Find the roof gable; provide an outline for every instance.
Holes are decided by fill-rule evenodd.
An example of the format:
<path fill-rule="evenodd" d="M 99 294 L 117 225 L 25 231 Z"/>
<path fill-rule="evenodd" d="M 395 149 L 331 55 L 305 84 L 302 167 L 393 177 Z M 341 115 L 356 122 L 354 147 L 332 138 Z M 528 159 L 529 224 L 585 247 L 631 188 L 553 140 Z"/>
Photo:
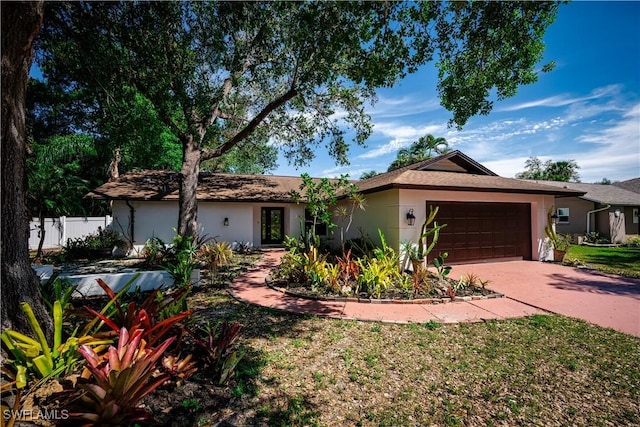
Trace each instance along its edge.
<path fill-rule="evenodd" d="M 426 160 L 407 167 L 409 169 L 423 171 L 437 171 L 463 173 L 469 173 L 479 175 L 496 176 L 498 175 L 458 150 L 454 150 L 437 157 Z"/>
<path fill-rule="evenodd" d="M 357 185 L 363 193 L 371 193 L 393 188 L 446 190 L 455 191 L 478 191 L 515 193 L 581 195 L 579 191 L 550 187 L 532 182 L 526 183 L 521 180 L 500 177 L 489 169 L 459 151 L 455 150 L 440 156 L 417 163 L 361 181 Z"/>

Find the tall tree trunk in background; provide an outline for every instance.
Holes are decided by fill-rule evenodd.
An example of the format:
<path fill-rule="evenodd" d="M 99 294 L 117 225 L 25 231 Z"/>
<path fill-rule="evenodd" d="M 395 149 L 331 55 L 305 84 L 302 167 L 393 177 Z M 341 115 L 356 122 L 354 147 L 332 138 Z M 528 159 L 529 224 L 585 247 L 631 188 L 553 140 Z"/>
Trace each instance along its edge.
<path fill-rule="evenodd" d="M 48 336 L 52 336 L 52 322 L 39 293 L 39 280 L 30 265 L 28 245 L 29 235 L 29 222 L 26 206 L 26 195 L 27 189 L 26 164 L 25 99 L 29 72 L 33 55 L 32 43 L 39 31 L 43 17 L 43 2 L 5 2 L 1 5 L 2 61 L 2 81 L 1 163 L 2 169 L 1 220 L 2 224 L 1 249 L 2 266 L 1 271 L 1 321 L 3 331 L 9 328 L 25 332 L 29 331 L 28 323 L 18 305 L 22 302 L 29 303 Z"/>
<path fill-rule="evenodd" d="M 180 174 L 179 203 L 179 213 L 178 234 L 185 236 L 190 235 L 197 239 L 197 195 L 198 179 L 200 163 L 200 154 L 199 143 L 193 135 L 189 135 L 182 141 L 183 151 L 183 161 Z"/>
<path fill-rule="evenodd" d="M 40 261 L 43 255 L 43 247 L 45 239 L 46 232 L 45 227 L 45 215 L 43 210 L 40 210 L 39 215 L 39 242 L 36 255 L 36 261 Z"/>

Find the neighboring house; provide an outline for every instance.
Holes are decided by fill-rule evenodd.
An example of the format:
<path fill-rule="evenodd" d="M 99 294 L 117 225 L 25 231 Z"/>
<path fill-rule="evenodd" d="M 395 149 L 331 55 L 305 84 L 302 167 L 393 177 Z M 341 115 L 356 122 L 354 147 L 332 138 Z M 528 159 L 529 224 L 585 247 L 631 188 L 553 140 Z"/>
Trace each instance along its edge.
<path fill-rule="evenodd" d="M 583 191 L 555 187 L 516 179 L 502 178 L 459 151 L 452 152 L 356 183 L 366 198 L 366 211 L 356 210 L 347 238 L 358 238 L 363 233 L 377 241 L 380 228 L 390 245 L 398 249 L 404 240 L 417 242 L 422 224 L 431 205 L 440 207 L 437 222 L 448 225 L 442 230 L 434 255 L 446 251 L 449 255 L 448 262 L 465 262 L 501 259 L 543 259 L 547 250 L 544 244 L 548 210 L 554 205 L 556 196 L 581 196 Z M 302 179 L 293 177 L 215 174 L 201 174 L 197 196 L 199 201 L 198 220 L 201 232 L 231 242 L 243 242 L 258 246 L 282 243 L 285 235 L 299 236 L 304 222 L 304 206 L 296 204 L 290 194 L 290 190 L 298 190 Z M 178 216 L 177 173 L 164 171 L 145 171 L 123 175 L 116 181 L 107 183 L 90 193 L 89 197 L 113 200 L 114 226 L 133 238 L 136 245 L 143 245 L 148 238 L 156 236 L 170 242 Z M 410 225 L 408 219 L 409 212 L 415 217 L 415 223 Z"/>
<path fill-rule="evenodd" d="M 583 196 L 573 197 L 556 197 L 556 203 L 558 222 L 556 228 L 557 232 L 561 233 L 583 235 L 590 232 L 597 232 L 601 235 L 617 243 L 624 243 L 627 236 L 640 235 L 640 223 L 638 214 L 640 207 L 640 193 L 629 191 L 616 185 L 592 184 L 550 181 L 536 181 L 542 184 L 584 192 Z"/>
<path fill-rule="evenodd" d="M 620 188 L 637 193 L 640 193 L 640 178 L 632 178 L 634 179 L 625 180 L 627 181 L 616 182 L 611 185 L 613 185 Z"/>

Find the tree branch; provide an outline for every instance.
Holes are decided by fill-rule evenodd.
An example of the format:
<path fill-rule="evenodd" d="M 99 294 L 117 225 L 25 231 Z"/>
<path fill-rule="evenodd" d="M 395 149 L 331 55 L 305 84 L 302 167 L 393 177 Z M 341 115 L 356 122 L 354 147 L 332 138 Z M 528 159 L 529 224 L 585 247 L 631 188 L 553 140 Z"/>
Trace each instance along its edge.
<path fill-rule="evenodd" d="M 222 155 L 231 149 L 240 142 L 250 136 L 253 132 L 271 112 L 283 105 L 284 105 L 298 94 L 298 91 L 294 83 L 286 93 L 269 103 L 241 130 L 231 138 L 215 149 L 205 150 L 201 152 L 201 159 L 202 161 L 211 159 Z"/>

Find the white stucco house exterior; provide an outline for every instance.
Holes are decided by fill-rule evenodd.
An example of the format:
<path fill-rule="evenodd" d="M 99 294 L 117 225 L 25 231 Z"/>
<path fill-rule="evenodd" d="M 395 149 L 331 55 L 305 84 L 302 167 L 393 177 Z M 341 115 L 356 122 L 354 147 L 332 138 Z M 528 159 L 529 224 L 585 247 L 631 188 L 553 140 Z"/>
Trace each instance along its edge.
<path fill-rule="evenodd" d="M 433 253 L 448 251 L 450 263 L 473 262 L 501 259 L 518 259 L 539 260 L 545 257 L 545 229 L 548 213 L 556 196 L 570 197 L 585 194 L 580 191 L 498 176 L 460 151 L 453 152 L 364 180 L 355 182 L 366 198 L 366 211 L 356 211 L 347 238 L 359 237 L 362 231 L 376 241 L 379 228 L 383 231 L 389 244 L 398 249 L 404 240 L 416 241 L 430 205 L 439 206 L 438 223 L 447 224 Z M 285 235 L 300 236 L 305 219 L 304 205 L 295 203 L 290 190 L 299 190 L 302 180 L 297 177 L 258 175 L 201 174 L 197 193 L 199 232 L 216 237 L 218 241 L 239 242 L 257 247 L 281 244 Z M 113 227 L 128 236 L 139 249 L 151 237 L 158 237 L 168 242 L 173 238 L 178 216 L 178 173 L 170 171 L 142 171 L 124 174 L 118 180 L 107 183 L 89 193 L 88 197 L 111 200 L 113 204 Z M 409 225 L 408 213 L 415 217 L 415 224 Z"/>

